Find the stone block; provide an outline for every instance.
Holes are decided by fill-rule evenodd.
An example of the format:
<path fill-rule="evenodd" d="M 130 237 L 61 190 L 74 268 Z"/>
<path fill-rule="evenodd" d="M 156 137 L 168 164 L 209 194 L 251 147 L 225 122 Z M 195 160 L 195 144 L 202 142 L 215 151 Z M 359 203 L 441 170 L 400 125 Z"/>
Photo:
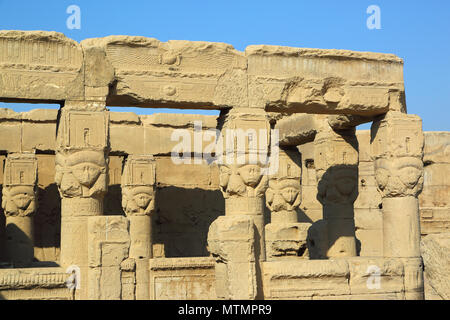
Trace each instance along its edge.
<path fill-rule="evenodd" d="M 281 257 L 291 256 L 296 257 L 300 256 L 308 257 L 307 242 L 308 230 L 311 225 L 310 223 L 273 223 L 265 225 L 266 256 L 271 260 Z"/>
<path fill-rule="evenodd" d="M 431 286 L 440 297 L 446 300 L 450 300 L 450 277 L 449 279 L 450 271 L 450 233 L 444 233 L 440 234 L 435 234 L 424 237 L 421 242 L 421 251 L 427 280 Z"/>
<path fill-rule="evenodd" d="M 404 291 L 404 267 L 402 261 L 399 259 L 373 258 L 357 257 L 348 259 L 350 274 L 350 290 L 352 294 L 367 294 L 396 293 Z"/>
<path fill-rule="evenodd" d="M 246 47 L 245 53 L 248 59 L 249 90 L 250 106 L 264 106 L 267 111 L 318 113 L 341 113 L 368 115 L 380 114 L 392 109 L 404 109 L 404 103 L 400 97 L 404 94 L 403 77 L 403 61 L 394 55 L 353 52 L 342 50 L 325 50 L 262 45 Z M 379 72 L 369 72 L 374 68 Z"/>
<path fill-rule="evenodd" d="M 350 294 L 350 287 L 348 283 L 350 275 L 347 262 L 343 259 L 329 260 L 306 260 L 298 258 L 297 260 L 288 260 L 264 262 L 262 266 L 263 270 L 263 279 L 265 299 L 310 299 L 314 296 L 336 296 Z"/>
<path fill-rule="evenodd" d="M 62 33 L 42 31 L 0 31 L 0 63 L 1 67 L 0 86 L 0 96 L 3 100 L 8 98 L 26 101 L 62 101 L 68 99 L 84 99 L 83 53 L 81 47 L 77 42 L 66 37 Z"/>

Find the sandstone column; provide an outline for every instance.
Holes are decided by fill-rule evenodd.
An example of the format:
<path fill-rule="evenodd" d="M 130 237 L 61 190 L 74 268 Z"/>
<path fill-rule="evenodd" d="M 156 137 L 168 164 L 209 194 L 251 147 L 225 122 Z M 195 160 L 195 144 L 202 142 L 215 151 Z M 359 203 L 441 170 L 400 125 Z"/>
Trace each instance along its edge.
<path fill-rule="evenodd" d="M 376 179 L 378 188 L 382 195 L 383 223 L 383 249 L 385 257 L 396 257 L 409 258 L 420 257 L 420 227 L 419 206 L 417 198 L 423 187 L 423 151 L 424 139 L 421 119 L 415 115 L 409 115 L 398 112 L 389 112 L 373 123 L 371 130 L 372 153 L 374 158 Z"/>
<path fill-rule="evenodd" d="M 219 149 L 222 144 L 223 149 L 217 153 L 220 170 L 220 186 L 225 199 L 225 216 L 214 221 L 209 230 L 208 239 L 209 250 L 217 258 L 216 271 L 216 277 L 219 282 L 217 292 L 218 298 L 233 299 L 253 299 L 261 297 L 261 290 L 259 273 L 260 267 L 259 262 L 265 260 L 264 235 L 264 194 L 267 187 L 268 178 L 264 171 L 258 156 L 267 157 L 270 138 L 270 127 L 264 111 L 258 113 L 255 109 L 248 112 L 238 109 L 222 114 L 219 119 L 219 126 L 221 130 L 222 141 L 218 141 Z M 238 251 L 242 247 L 247 248 Z"/>
<path fill-rule="evenodd" d="M 155 207 L 154 187 L 155 183 L 155 163 L 152 156 L 129 156 L 125 165 L 122 177 L 122 206 L 130 222 L 130 238 L 131 242 L 130 247 L 129 258 L 123 264 L 123 268 L 130 271 L 135 268 L 136 283 L 135 298 L 141 300 L 149 299 L 149 259 L 152 258 L 152 247 L 151 216 Z"/>
<path fill-rule="evenodd" d="M 36 192 L 37 176 L 37 160 L 34 154 L 30 153 L 11 153 L 6 157 L 4 172 L 4 179 L 2 193 L 2 207 L 6 216 L 6 260 L 16 266 L 27 266 L 33 261 L 34 255 L 33 226 L 33 216 L 37 208 Z"/>
<path fill-rule="evenodd" d="M 109 117 L 103 104 L 99 104 L 88 102 L 67 102 L 61 110 L 61 114 L 58 125 L 56 159 L 56 174 L 55 178 L 62 199 L 61 212 L 61 247 L 60 262 L 63 267 L 75 266 L 80 268 L 81 281 L 78 285 L 77 296 L 82 299 L 86 297 L 87 288 L 88 252 L 88 239 L 87 228 L 89 216 L 103 215 L 103 198 L 107 190 L 107 178 L 109 145 L 108 141 Z"/>
<path fill-rule="evenodd" d="M 326 223 L 327 229 L 327 238 L 328 246 L 326 256 L 330 258 L 335 257 L 345 257 L 356 256 L 356 248 L 354 214 L 354 209 L 353 204 L 357 197 L 358 193 L 358 143 L 355 134 L 355 128 L 344 130 L 332 130 L 327 121 L 319 118 L 317 122 L 318 124 L 318 132 L 314 141 L 314 154 L 318 187 L 317 199 L 323 204 L 323 218 Z"/>
<path fill-rule="evenodd" d="M 266 254 L 267 260 L 284 257 L 308 256 L 307 245 L 307 233 L 311 223 L 298 223 L 297 209 L 301 201 L 301 156 L 297 149 L 280 148 L 279 153 L 279 167 L 276 173 L 269 176 L 269 181 L 268 188 L 266 192 L 266 204 L 271 212 L 271 223 L 265 226 Z"/>

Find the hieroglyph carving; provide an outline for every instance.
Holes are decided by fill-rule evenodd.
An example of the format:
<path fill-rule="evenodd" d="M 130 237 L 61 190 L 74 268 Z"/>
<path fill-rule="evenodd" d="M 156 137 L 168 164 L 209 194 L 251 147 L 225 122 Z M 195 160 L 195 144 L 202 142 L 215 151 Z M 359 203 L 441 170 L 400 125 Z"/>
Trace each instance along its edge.
<path fill-rule="evenodd" d="M 37 171 L 37 160 L 34 154 L 9 154 L 6 160 L 4 174 L 4 181 L 2 191 L 2 207 L 6 216 L 21 216 L 23 217 L 32 215 L 37 209 L 36 193 Z"/>
<path fill-rule="evenodd" d="M 59 148 L 56 153 L 56 174 L 55 179 L 62 197 L 69 198 L 79 197 L 82 198 L 102 198 L 107 190 L 107 178 L 108 159 L 106 156 L 108 145 L 107 141 L 108 131 L 108 115 L 104 112 L 86 112 L 70 110 L 63 110 L 58 131 L 57 143 Z"/>
<path fill-rule="evenodd" d="M 271 211 L 273 215 L 279 212 L 288 211 L 295 211 L 301 203 L 301 187 L 300 183 L 301 179 L 301 163 L 300 154 L 294 150 L 280 150 L 279 159 L 279 169 L 277 175 L 270 176 L 266 193 L 266 205 Z"/>
<path fill-rule="evenodd" d="M 372 151 L 375 161 L 375 175 L 379 191 L 383 194 L 383 198 L 411 196 L 416 197 L 422 191 L 424 179 L 423 174 L 423 154 L 424 138 L 421 121 L 419 117 L 414 115 L 408 115 L 397 112 L 391 112 L 373 124 L 372 131 Z"/>
<path fill-rule="evenodd" d="M 155 207 L 154 191 L 155 177 L 155 162 L 151 156 L 129 156 L 126 163 L 122 177 L 122 206 L 127 216 L 136 215 L 150 215 L 153 211 Z"/>

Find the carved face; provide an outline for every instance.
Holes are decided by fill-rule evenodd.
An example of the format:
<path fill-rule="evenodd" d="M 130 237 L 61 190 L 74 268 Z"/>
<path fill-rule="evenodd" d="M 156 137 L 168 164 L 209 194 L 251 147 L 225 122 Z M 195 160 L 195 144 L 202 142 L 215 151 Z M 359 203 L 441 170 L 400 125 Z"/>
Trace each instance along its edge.
<path fill-rule="evenodd" d="M 90 163 L 81 163 L 72 167 L 72 172 L 75 177 L 79 182 L 82 185 L 89 188 L 93 185 L 99 176 L 101 172 L 101 168 L 98 166 L 94 164 Z"/>
<path fill-rule="evenodd" d="M 36 209 L 35 192 L 33 187 L 29 186 L 14 186 L 12 187 L 4 186 L 2 191 L 2 206 L 6 215 L 12 215 L 27 216 L 32 214 Z"/>
<path fill-rule="evenodd" d="M 13 201 L 18 208 L 23 210 L 27 209 L 31 202 L 34 198 L 34 195 L 31 195 L 26 193 L 22 193 L 14 196 L 12 198 Z"/>
<path fill-rule="evenodd" d="M 391 160 L 380 159 L 375 161 L 375 168 L 376 166 L 375 174 L 378 187 L 385 195 L 397 196 L 416 195 L 422 190 L 423 182 L 423 164 L 420 159 L 411 157 L 404 157 L 402 158 L 398 158 Z"/>
<path fill-rule="evenodd" d="M 153 187 L 147 186 L 122 186 L 122 206 L 124 210 L 127 215 L 149 215 L 153 212 L 155 205 L 154 196 L 154 192 Z"/>
<path fill-rule="evenodd" d="M 349 196 L 355 189 L 357 184 L 357 181 L 355 177 L 350 175 L 343 175 L 337 180 L 339 180 L 337 184 L 336 185 L 338 191 L 343 195 Z"/>
<path fill-rule="evenodd" d="M 317 198 L 322 204 L 327 203 L 352 203 L 356 200 L 358 193 L 358 170 L 356 167 L 348 166 L 342 167 L 332 167 L 324 174 L 319 182 Z"/>
<path fill-rule="evenodd" d="M 147 207 L 150 203 L 153 197 L 152 196 L 152 195 L 145 193 L 140 193 L 135 195 L 134 195 L 133 199 L 137 205 L 139 207 L 142 209 L 146 209 Z"/>
<path fill-rule="evenodd" d="M 281 190 L 283 198 L 287 203 L 292 204 L 295 200 L 299 194 L 299 190 L 296 189 L 292 187 L 288 187 Z"/>
<path fill-rule="evenodd" d="M 263 193 L 267 185 L 267 176 L 262 176 L 261 168 L 257 165 L 250 164 L 241 166 L 235 165 L 226 166 L 224 165 L 220 167 L 220 185 L 225 197 L 236 195 L 245 196 L 243 195 L 254 196 L 262 196 Z"/>
<path fill-rule="evenodd" d="M 244 183 L 249 186 L 254 188 L 259 182 L 261 178 L 261 169 L 258 165 L 254 165 L 250 164 L 249 165 L 245 165 L 239 168 L 238 171 L 239 175 L 241 176 Z"/>
<path fill-rule="evenodd" d="M 293 179 L 288 181 L 281 181 L 273 180 L 269 181 L 269 187 L 266 192 L 266 204 L 271 211 L 275 212 L 285 210 L 295 210 L 298 205 L 300 204 L 301 198 L 300 182 Z"/>

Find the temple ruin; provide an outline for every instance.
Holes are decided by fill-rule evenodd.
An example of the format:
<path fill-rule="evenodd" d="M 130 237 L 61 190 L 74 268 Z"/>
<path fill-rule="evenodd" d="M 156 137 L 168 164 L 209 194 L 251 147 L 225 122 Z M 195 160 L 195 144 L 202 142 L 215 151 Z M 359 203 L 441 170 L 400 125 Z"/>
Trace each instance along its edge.
<path fill-rule="evenodd" d="M 150 37 L 118 36 L 84 40 L 78 43 L 57 32 L 31 31 L 0 31 L 0 102 L 38 104 L 36 109 L 22 113 L 0 108 L 0 178 L 1 190 L 0 239 L 0 299 L 120 299 L 124 300 L 193 299 L 450 299 L 450 254 L 450 183 L 446 175 L 450 169 L 450 132 L 423 132 L 421 117 L 407 113 L 403 75 L 403 60 L 391 54 L 254 45 L 241 52 L 224 43 L 184 41 L 161 42 Z M 223 147 L 213 157 L 240 157 L 243 162 L 209 161 L 202 156 L 212 144 L 206 137 L 219 139 L 229 146 L 236 146 L 236 137 L 227 133 L 240 129 L 247 133 L 240 153 Z M 137 115 L 131 112 L 115 112 L 113 107 L 163 108 L 220 110 L 220 116 L 169 114 Z M 174 131 L 187 139 L 189 149 L 177 149 L 181 139 L 174 139 Z M 60 109 L 39 109 L 39 103 L 60 104 Z M 255 154 L 267 156 L 267 165 L 251 160 Z M 371 130 L 355 130 L 362 123 L 372 123 Z M 271 148 L 263 148 L 255 141 L 266 141 Z"/>

